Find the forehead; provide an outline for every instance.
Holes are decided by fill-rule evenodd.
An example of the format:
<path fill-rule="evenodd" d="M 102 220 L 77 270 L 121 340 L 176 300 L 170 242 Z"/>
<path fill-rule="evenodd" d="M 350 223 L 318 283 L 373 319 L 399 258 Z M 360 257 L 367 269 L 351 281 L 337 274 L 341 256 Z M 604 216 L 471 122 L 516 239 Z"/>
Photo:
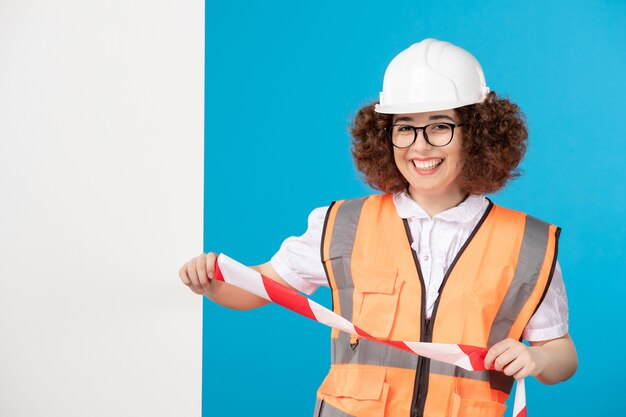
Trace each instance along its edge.
<path fill-rule="evenodd" d="M 448 110 L 442 110 L 429 112 L 425 112 L 405 114 L 397 114 L 393 115 L 393 122 L 402 122 L 423 123 L 440 120 L 446 121 L 450 121 L 455 122 L 457 115 L 454 109 Z"/>

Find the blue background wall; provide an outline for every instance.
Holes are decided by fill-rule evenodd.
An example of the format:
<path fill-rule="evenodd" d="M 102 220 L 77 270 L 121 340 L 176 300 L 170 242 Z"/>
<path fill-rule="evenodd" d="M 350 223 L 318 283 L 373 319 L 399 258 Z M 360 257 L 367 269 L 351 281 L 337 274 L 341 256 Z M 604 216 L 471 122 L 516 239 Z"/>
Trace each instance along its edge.
<path fill-rule="evenodd" d="M 249 265 L 267 261 L 286 237 L 303 233 L 309 211 L 332 200 L 368 194 L 351 163 L 347 128 L 351 115 L 361 106 L 377 98 L 386 66 L 391 58 L 414 42 L 429 37 L 450 41 L 472 52 L 483 65 L 489 87 L 519 104 L 529 119 L 530 147 L 523 165 L 524 175 L 492 198 L 499 204 L 525 211 L 563 227 L 559 254 L 570 301 L 570 330 L 578 349 L 581 366 L 573 379 L 557 386 L 544 386 L 532 379 L 528 387 L 529 414 L 533 417 L 567 415 L 624 415 L 625 407 L 619 403 L 622 370 L 617 366 L 624 338 L 619 322 L 623 321 L 624 263 L 624 143 L 626 136 L 623 107 L 626 28 L 626 3 L 619 1 L 543 2 L 396 1 L 387 6 L 375 1 L 316 2 L 300 5 L 289 2 L 206 2 L 206 70 L 205 251 L 221 251 Z M 246 312 L 230 311 L 205 301 L 204 324 L 203 416 L 310 416 L 315 392 L 328 367 L 328 329 L 274 306 Z M 330 306 L 328 290 L 322 289 L 314 298 Z"/>

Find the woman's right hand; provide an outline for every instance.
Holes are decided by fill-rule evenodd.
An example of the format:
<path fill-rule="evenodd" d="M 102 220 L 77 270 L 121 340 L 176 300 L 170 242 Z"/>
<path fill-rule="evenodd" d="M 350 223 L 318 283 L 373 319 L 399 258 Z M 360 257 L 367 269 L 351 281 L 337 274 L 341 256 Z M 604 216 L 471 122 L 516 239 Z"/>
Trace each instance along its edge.
<path fill-rule="evenodd" d="M 246 310 L 259 307 L 270 303 L 267 300 L 225 282 L 217 280 L 213 280 L 217 254 L 212 252 L 205 254 L 203 253 L 184 264 L 179 271 L 180 280 L 191 289 L 194 293 L 205 296 L 216 303 L 229 308 L 240 310 Z M 250 268 L 287 287 L 294 289 L 285 282 L 275 270 L 270 261 L 260 265 L 250 267 Z"/>
<path fill-rule="evenodd" d="M 198 256 L 191 259 L 182 266 L 179 271 L 179 276 L 182 282 L 190 288 L 195 293 L 201 295 L 207 295 L 213 278 L 215 262 L 218 254 L 211 252 L 205 254 L 203 253 Z"/>

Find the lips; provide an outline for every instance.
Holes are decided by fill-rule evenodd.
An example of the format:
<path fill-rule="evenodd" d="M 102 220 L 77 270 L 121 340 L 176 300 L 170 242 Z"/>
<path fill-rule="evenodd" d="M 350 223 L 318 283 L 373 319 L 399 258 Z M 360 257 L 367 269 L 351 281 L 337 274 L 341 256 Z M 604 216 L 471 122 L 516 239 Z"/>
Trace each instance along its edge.
<path fill-rule="evenodd" d="M 440 158 L 431 158 L 433 159 L 423 160 L 412 160 L 413 163 L 416 169 L 422 171 L 426 171 L 434 169 L 442 163 L 444 159 Z"/>

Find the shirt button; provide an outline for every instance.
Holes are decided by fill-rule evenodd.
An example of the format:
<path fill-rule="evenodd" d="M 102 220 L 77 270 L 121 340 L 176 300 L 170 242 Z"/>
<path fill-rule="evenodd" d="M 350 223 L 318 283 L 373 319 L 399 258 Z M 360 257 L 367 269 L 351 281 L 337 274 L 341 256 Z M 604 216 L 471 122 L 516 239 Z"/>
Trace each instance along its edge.
<path fill-rule="evenodd" d="M 429 256 L 428 255 L 424 255 L 423 258 L 423 260 L 428 261 L 429 260 Z"/>

